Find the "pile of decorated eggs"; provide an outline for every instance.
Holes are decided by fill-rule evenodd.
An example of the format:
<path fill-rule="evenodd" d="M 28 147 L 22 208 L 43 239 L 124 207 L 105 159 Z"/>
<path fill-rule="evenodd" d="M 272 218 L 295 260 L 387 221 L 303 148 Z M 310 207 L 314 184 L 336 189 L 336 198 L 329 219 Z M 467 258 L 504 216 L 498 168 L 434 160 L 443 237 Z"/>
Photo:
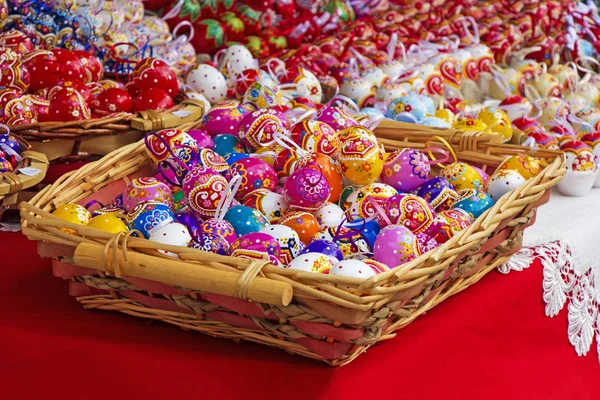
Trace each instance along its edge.
<path fill-rule="evenodd" d="M 20 155 L 21 151 L 20 145 L 16 138 L 9 133 L 0 134 L 0 173 L 9 172 L 14 171 L 21 159 Z"/>
<path fill-rule="evenodd" d="M 159 131 L 146 137 L 147 154 L 157 167 L 157 175 L 132 179 L 112 203 L 89 212 L 74 204 L 56 211 L 56 215 L 71 222 L 113 232 L 135 231 L 136 235 L 164 244 L 190 247 L 229 256 L 269 260 L 273 265 L 308 272 L 329 273 L 345 277 L 366 278 L 411 261 L 457 236 L 511 191 L 517 189 L 540 171 L 537 159 L 521 155 L 508 158 L 490 177 L 481 169 L 463 162 L 448 163 L 436 177 L 432 174 L 431 165 L 436 162 L 419 150 L 407 148 L 387 154 L 372 132 L 335 107 L 329 107 L 324 116 L 314 115 L 316 119 L 296 122 L 284 112 L 262 108 L 258 114 L 232 101 L 215 105 L 207 115 L 203 127 L 188 131 L 173 129 Z M 219 132 L 214 123 L 238 127 L 216 135 L 210 140 L 210 132 Z M 271 160 L 263 159 L 260 149 L 265 147 L 275 154 Z M 331 139 L 328 145 L 317 145 L 323 135 Z M 340 125 L 341 116 L 350 120 Z M 219 137 L 228 137 L 232 141 L 221 141 Z"/>

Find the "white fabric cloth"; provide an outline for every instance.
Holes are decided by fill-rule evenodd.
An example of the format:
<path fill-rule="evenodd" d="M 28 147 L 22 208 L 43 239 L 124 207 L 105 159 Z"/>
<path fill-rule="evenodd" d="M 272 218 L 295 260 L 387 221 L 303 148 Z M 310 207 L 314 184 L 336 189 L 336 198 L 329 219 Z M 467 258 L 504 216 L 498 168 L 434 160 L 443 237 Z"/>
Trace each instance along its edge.
<path fill-rule="evenodd" d="M 530 266 L 535 257 L 539 257 L 543 267 L 543 298 L 546 305 L 545 312 L 548 317 L 555 317 L 567 304 L 568 314 L 568 336 L 578 355 L 586 355 L 592 346 L 595 336 L 599 355 L 600 353 L 600 189 L 593 189 L 586 197 L 565 197 L 556 191 L 552 193 L 549 203 L 538 209 L 536 223 L 525 231 L 523 243 L 525 247 L 498 270 L 502 273 L 513 271 L 521 271 Z"/>

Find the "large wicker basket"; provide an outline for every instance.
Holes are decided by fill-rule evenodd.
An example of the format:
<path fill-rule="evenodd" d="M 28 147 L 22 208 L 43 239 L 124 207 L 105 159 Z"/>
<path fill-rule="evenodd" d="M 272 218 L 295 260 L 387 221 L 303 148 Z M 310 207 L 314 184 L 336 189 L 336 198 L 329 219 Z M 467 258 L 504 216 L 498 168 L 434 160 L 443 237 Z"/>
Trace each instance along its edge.
<path fill-rule="evenodd" d="M 91 199 L 108 202 L 134 177 L 154 173 L 142 143 L 134 143 L 63 177 L 29 202 L 21 204 L 23 233 L 30 239 L 39 241 L 38 250 L 42 257 L 53 257 L 54 275 L 71 280 L 70 292 L 85 308 L 117 311 L 147 319 L 158 320 L 213 336 L 257 342 L 322 361 L 334 366 L 347 364 L 375 343 L 394 337 L 395 332 L 450 296 L 464 290 L 505 261 L 520 248 L 523 229 L 534 222 L 537 207 L 548 200 L 551 188 L 558 183 L 565 171 L 564 157 L 559 152 L 543 151 L 532 154 L 548 160 L 548 165 L 539 175 L 503 197 L 468 228 L 441 246 L 408 263 L 365 280 L 281 269 L 265 262 L 221 256 L 192 249 L 165 245 L 131 236 L 116 236 L 93 229 L 66 223 L 49 214 L 56 205 L 75 202 L 84 204 Z M 495 144 L 489 135 L 451 131 L 427 130 L 411 131 L 415 126 L 392 125 L 379 129 L 387 148 L 423 147 L 432 136 L 441 134 L 454 146 L 459 158 L 492 170 L 507 156 L 530 150 L 519 146 Z M 177 253 L 179 260 L 163 255 L 159 250 Z M 66 227 L 73 230 L 75 234 L 62 231 Z"/>
<path fill-rule="evenodd" d="M 184 124 L 199 120 L 203 115 L 204 107 L 202 103 L 191 99 L 186 99 L 172 109 L 165 112 L 146 111 L 135 114 L 122 113 L 93 119 L 65 122 L 44 122 L 32 124 L 11 125 L 10 129 L 30 142 L 33 150 L 46 154 L 49 160 L 54 163 L 96 159 L 124 146 L 136 142 L 142 138 L 147 131 L 174 128 Z"/>
<path fill-rule="evenodd" d="M 19 136 L 13 134 L 19 143 L 22 160 L 19 163 L 15 171 L 11 172 L 0 173 L 0 217 L 6 208 L 17 203 L 21 193 L 36 186 L 44 179 L 48 168 L 48 159 L 44 154 L 30 150 L 31 146 L 28 142 Z M 23 167 L 28 169 L 22 171 Z"/>

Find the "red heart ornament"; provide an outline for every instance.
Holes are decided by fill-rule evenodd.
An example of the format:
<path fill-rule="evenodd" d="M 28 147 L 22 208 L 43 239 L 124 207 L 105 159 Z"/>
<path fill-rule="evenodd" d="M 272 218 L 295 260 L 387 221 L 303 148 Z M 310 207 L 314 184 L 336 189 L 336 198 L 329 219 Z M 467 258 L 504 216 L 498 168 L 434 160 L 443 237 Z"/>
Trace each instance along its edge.
<path fill-rule="evenodd" d="M 17 59 L 10 60 L 6 59 L 0 59 L 0 86 L 18 90 L 25 92 L 29 88 L 30 82 L 30 76 L 29 72 L 23 63 Z"/>
<path fill-rule="evenodd" d="M 462 74 L 456 71 L 456 63 L 452 60 L 444 60 L 440 65 L 440 72 L 444 80 L 444 82 L 456 88 L 461 87 L 463 79 L 462 78 Z"/>
<path fill-rule="evenodd" d="M 37 116 L 34 104 L 28 96 L 24 96 L 16 98 L 9 101 L 5 107 L 5 120 L 7 125 L 15 125 L 32 124 L 37 122 Z"/>

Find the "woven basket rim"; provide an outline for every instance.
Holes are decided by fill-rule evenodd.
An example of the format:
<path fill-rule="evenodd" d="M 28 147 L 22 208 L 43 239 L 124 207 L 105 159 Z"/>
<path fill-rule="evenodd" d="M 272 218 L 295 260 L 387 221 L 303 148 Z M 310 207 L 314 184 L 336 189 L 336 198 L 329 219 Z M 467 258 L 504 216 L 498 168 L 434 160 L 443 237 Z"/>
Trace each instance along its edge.
<path fill-rule="evenodd" d="M 262 272 L 266 278 L 287 282 L 294 286 L 294 296 L 300 291 L 306 296 L 329 301 L 341 306 L 361 310 L 372 309 L 406 286 L 425 279 L 436 271 L 440 271 L 455 261 L 483 245 L 501 222 L 512 217 L 542 197 L 545 191 L 557 184 L 565 171 L 565 156 L 560 152 L 542 151 L 535 153 L 552 160 L 539 174 L 517 189 L 508 193 L 496 202 L 493 207 L 474 221 L 469 228 L 463 230 L 438 248 L 426 253 L 407 263 L 367 279 L 351 278 L 288 270 L 269 265 L 263 267 Z M 95 162 L 63 176 L 54 184 L 46 188 L 28 203 L 21 203 L 21 214 L 24 234 L 35 240 L 50 240 L 54 237 L 56 242 L 73 246 L 83 242 L 107 243 L 113 235 L 98 230 L 67 223 L 49 214 L 58 193 L 73 185 L 95 185 L 99 183 L 92 173 L 109 165 L 126 165 L 125 169 L 105 178 L 102 182 L 113 181 L 141 168 L 147 160 L 144 144 L 140 141 L 124 147 Z M 216 255 L 198 250 L 165 245 L 132 237 L 130 241 L 130 251 L 146 252 L 161 258 L 166 258 L 155 250 L 177 252 L 185 262 L 199 262 L 204 264 L 223 263 L 243 271 L 250 266 L 251 260 Z M 530 148 L 474 140 L 475 144 L 465 144 L 467 149 L 477 146 L 489 153 L 490 149 L 508 149 L 514 152 L 531 152 Z M 66 234 L 53 227 L 41 229 L 44 224 L 51 224 L 52 219 L 54 226 L 60 225 L 76 231 L 76 235 Z M 439 132 L 435 130 L 435 134 L 459 135 L 461 139 L 482 136 L 466 132 Z M 68 199 L 63 195 L 59 197 L 60 202 L 74 201 L 86 197 L 80 193 Z M 332 286 L 337 285 L 350 285 L 356 288 L 353 293 Z M 458 150 L 459 154 L 470 154 L 469 150 Z"/>

